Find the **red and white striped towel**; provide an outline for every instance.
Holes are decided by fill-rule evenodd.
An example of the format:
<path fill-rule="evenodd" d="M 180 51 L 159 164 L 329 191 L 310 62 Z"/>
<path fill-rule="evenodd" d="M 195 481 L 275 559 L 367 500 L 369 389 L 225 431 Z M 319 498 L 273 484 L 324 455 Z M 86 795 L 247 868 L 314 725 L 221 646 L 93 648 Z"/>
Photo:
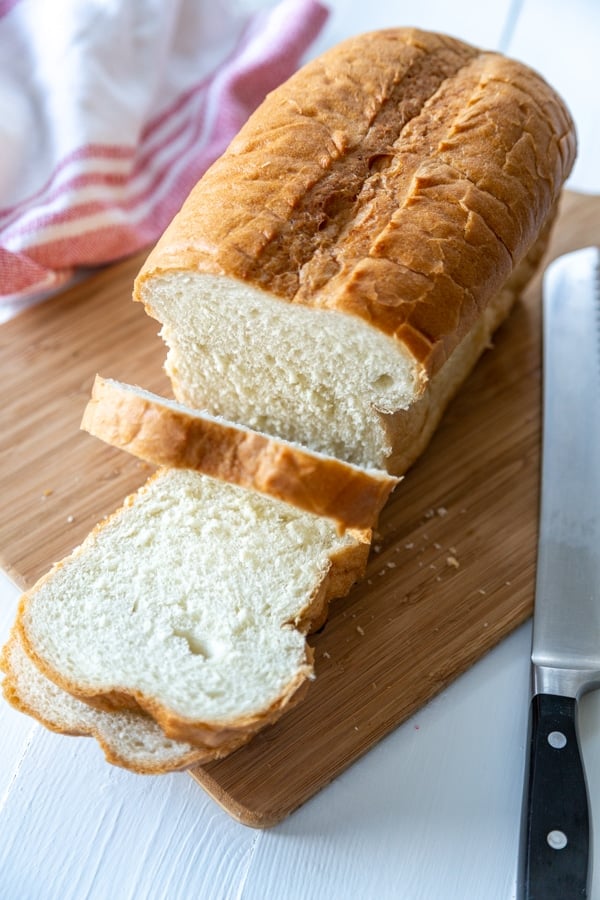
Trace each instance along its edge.
<path fill-rule="evenodd" d="M 220 153 L 266 93 L 290 75 L 323 24 L 328 11 L 316 0 L 284 0 L 276 4 L 258 0 L 45 0 L 0 0 L 0 317 L 26 297 L 63 285 L 78 267 L 96 266 L 116 259 L 152 243 L 165 228 L 200 175 Z"/>

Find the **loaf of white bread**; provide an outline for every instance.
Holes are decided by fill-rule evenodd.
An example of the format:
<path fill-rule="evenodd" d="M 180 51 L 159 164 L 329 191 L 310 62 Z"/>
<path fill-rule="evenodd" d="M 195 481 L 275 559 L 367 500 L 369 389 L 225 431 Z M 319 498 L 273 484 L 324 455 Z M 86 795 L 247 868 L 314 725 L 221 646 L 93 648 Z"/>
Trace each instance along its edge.
<path fill-rule="evenodd" d="M 134 295 L 161 324 L 176 403 L 101 380 L 83 423 L 93 434 L 161 465 L 150 481 L 24 596 L 3 660 L 5 694 L 11 702 L 58 730 L 96 735 L 111 760 L 138 771 L 165 771 L 231 752 L 300 698 L 314 674 L 306 633 L 324 621 L 330 599 L 345 594 L 364 569 L 372 525 L 395 479 L 421 454 L 445 408 L 539 263 L 575 153 L 574 127 L 564 103 L 540 76 L 519 63 L 441 35 L 399 28 L 350 39 L 309 64 L 265 100 L 224 154 L 205 174 L 154 249 L 136 280 Z M 346 507 L 335 496 L 346 496 L 350 485 L 359 492 Z"/>
<path fill-rule="evenodd" d="M 177 400 L 359 465 L 402 473 L 422 451 L 452 394 L 464 379 L 541 258 L 561 188 L 576 155 L 573 123 L 561 99 L 538 75 L 521 64 L 437 34 L 399 28 L 350 39 L 307 65 L 269 96 L 195 188 L 150 255 L 136 280 L 134 295 L 162 325 L 162 335 L 169 348 L 166 366 Z"/>

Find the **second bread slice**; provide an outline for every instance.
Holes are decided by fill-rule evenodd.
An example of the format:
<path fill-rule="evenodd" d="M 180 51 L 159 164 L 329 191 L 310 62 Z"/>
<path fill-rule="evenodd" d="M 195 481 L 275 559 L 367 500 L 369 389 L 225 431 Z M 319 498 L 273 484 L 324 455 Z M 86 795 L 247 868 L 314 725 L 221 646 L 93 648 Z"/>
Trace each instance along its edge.
<path fill-rule="evenodd" d="M 362 468 L 188 407 L 140 388 L 97 376 L 80 427 L 108 443 L 156 465 L 192 469 L 222 480 L 269 495 L 313 514 L 334 519 L 341 528 L 369 528 L 375 525 L 380 512 L 398 479 L 382 471 Z"/>

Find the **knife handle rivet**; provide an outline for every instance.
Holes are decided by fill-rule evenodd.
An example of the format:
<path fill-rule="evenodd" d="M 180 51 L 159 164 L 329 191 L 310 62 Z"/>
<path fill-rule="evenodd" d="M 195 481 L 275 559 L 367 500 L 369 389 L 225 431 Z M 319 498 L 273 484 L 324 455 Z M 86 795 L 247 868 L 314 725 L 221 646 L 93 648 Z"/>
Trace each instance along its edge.
<path fill-rule="evenodd" d="M 566 746 L 567 742 L 566 735 L 559 731 L 553 731 L 548 734 L 547 740 L 550 746 L 556 749 L 562 749 Z"/>
<path fill-rule="evenodd" d="M 547 843 L 552 849 L 559 850 L 564 849 L 567 845 L 568 842 L 567 837 L 561 830 L 552 830 L 547 835 Z"/>

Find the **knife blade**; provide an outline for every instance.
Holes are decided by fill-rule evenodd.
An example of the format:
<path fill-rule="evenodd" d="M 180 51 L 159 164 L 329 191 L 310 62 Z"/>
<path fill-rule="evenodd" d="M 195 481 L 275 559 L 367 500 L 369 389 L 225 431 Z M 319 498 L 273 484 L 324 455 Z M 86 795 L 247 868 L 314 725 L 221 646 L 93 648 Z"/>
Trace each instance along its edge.
<path fill-rule="evenodd" d="M 590 815 L 585 772 L 578 737 L 578 701 L 583 693 L 600 685 L 600 249 L 589 247 L 563 256 L 551 263 L 543 278 L 543 419 L 540 518 L 532 646 L 533 690 L 530 709 L 517 893 L 520 900 L 565 900 L 588 897 L 590 878 Z"/>

